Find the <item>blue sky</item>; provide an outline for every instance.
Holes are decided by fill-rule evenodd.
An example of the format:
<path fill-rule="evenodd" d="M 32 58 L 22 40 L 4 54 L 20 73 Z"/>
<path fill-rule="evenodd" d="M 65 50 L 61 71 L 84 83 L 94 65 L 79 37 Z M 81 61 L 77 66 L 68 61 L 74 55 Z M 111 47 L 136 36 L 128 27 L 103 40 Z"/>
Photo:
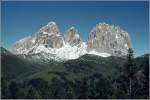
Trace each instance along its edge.
<path fill-rule="evenodd" d="M 2 2 L 1 12 L 2 16 L 2 25 L 1 23 L 2 29 L 2 46 L 8 49 L 10 49 L 11 45 L 16 41 L 22 38 L 30 35 L 34 35 L 41 27 L 45 25 L 50 21 L 55 21 L 59 27 L 63 35 L 64 31 L 73 25 L 74 26 L 80 31 L 81 38 L 85 41 L 87 41 L 88 37 L 88 35 L 93 26 L 95 26 L 97 23 L 104 22 L 115 25 L 119 26 L 124 30 L 128 32 L 131 38 L 134 50 L 136 56 L 141 55 L 148 52 L 148 33 L 149 23 L 148 25 L 149 19 L 148 2 L 144 1 L 135 2 L 123 1 L 125 2 L 117 1 L 118 2 L 110 1 L 105 2 L 103 1 L 96 1 L 78 2 L 80 1 L 72 2 L 67 1 L 65 2 L 57 2 L 53 1 L 45 2 L 40 1 L 38 2 L 29 1 L 15 2 L 16 1 L 10 2 Z"/>

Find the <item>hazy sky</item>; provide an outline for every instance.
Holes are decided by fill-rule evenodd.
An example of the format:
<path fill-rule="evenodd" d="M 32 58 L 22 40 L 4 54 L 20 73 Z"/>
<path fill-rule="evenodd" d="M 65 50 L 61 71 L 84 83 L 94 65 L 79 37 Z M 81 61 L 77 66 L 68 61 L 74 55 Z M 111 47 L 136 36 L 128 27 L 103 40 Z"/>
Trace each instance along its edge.
<path fill-rule="evenodd" d="M 78 2 L 80 1 L 72 2 L 67 1 L 65 2 L 41 2 L 26 1 L 24 2 L 12 2 L 8 1 L 10 2 L 2 2 L 2 21 L 2 46 L 8 49 L 9 49 L 14 42 L 22 38 L 30 35 L 34 35 L 34 33 L 38 31 L 41 27 L 45 25 L 50 21 L 55 21 L 59 27 L 63 35 L 64 31 L 73 25 L 74 26 L 79 30 L 81 37 L 84 41 L 87 41 L 88 35 L 93 26 L 94 26 L 98 23 L 105 22 L 109 24 L 120 26 L 122 29 L 128 32 L 131 38 L 134 50 L 136 56 L 141 55 L 148 52 L 148 30 L 149 26 L 148 24 L 149 20 L 148 7 L 148 2 L 144 1 L 134 2 L 125 1 L 127 2 L 121 2 L 117 1 L 117 2 L 112 1 L 106 2 L 102 1 L 98 1 Z"/>

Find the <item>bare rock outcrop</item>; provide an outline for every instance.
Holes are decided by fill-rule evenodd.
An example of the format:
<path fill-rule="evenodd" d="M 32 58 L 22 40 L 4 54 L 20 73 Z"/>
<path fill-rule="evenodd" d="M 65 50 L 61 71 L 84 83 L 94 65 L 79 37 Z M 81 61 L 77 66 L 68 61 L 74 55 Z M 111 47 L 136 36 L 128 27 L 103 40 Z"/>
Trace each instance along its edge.
<path fill-rule="evenodd" d="M 31 48 L 35 45 L 35 38 L 34 38 L 30 36 L 28 37 L 26 37 L 20 40 L 15 42 L 12 46 L 11 51 L 15 54 L 21 54 L 28 53 L 26 51 Z"/>
<path fill-rule="evenodd" d="M 97 52 L 103 53 L 105 52 L 115 56 L 123 56 L 127 54 L 129 46 L 130 47 L 131 47 L 131 43 L 130 38 L 127 32 L 123 30 L 119 27 L 112 25 L 111 25 L 104 23 L 100 23 L 98 24 L 92 28 L 92 29 L 89 35 L 88 41 L 87 45 L 88 44 L 87 50 L 90 51 L 95 50 Z"/>
<path fill-rule="evenodd" d="M 54 22 L 49 22 L 46 26 L 42 27 L 36 34 L 36 44 L 38 45 L 42 44 L 46 46 L 45 47 L 55 48 L 59 48 L 63 46 L 63 39 L 61 35 L 60 34 L 59 28 L 58 27 L 56 23 Z"/>
<path fill-rule="evenodd" d="M 79 35 L 79 34 L 78 30 L 74 27 L 72 27 L 67 30 L 66 31 L 64 34 L 64 40 L 65 42 L 70 44 L 71 46 L 75 46 L 81 44 L 82 41 Z"/>
<path fill-rule="evenodd" d="M 54 53 L 54 54 L 58 53 L 58 55 L 63 54 L 59 52 L 61 51 L 65 51 L 64 52 L 67 50 L 72 53 L 74 48 L 78 54 L 76 55 L 82 55 L 87 53 L 101 54 L 107 54 L 115 56 L 126 56 L 126 55 L 128 52 L 128 48 L 132 48 L 131 41 L 128 33 L 119 27 L 117 26 L 111 25 L 104 23 L 100 23 L 93 27 L 89 34 L 89 36 L 87 42 L 88 43 L 83 42 L 81 38 L 80 39 L 79 31 L 74 27 L 69 28 L 69 29 L 64 32 L 64 37 L 62 36 L 60 31 L 56 23 L 52 21 L 47 24 L 47 25 L 43 27 L 37 32 L 36 32 L 34 36 L 26 37 L 14 43 L 11 49 L 13 49 L 11 51 L 15 54 L 33 54 L 40 51 L 45 51 L 50 53 Z M 84 53 L 82 52 L 83 50 L 84 52 Z M 79 52 L 80 50 L 80 54 Z"/>

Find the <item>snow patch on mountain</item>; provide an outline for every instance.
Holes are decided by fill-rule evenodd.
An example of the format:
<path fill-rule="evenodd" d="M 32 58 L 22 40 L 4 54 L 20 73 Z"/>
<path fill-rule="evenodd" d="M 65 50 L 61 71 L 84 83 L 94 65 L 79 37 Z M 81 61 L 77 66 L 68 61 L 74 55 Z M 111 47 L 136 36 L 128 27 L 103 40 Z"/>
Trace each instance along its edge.
<path fill-rule="evenodd" d="M 55 25 L 57 24 L 53 21 L 51 21 L 47 24 L 50 25 Z"/>
<path fill-rule="evenodd" d="M 55 58 L 58 58 L 63 60 L 76 59 L 81 56 L 87 53 L 86 49 L 87 45 L 83 42 L 80 47 L 74 46 L 70 46 L 69 43 L 66 43 L 63 47 L 59 48 L 47 48 L 43 45 L 42 44 L 37 47 L 34 52 L 34 54 L 42 53 L 51 54 L 55 55 Z"/>
<path fill-rule="evenodd" d="M 91 54 L 103 57 L 108 57 L 112 55 L 108 53 L 100 53 L 93 50 L 93 51 L 88 52 L 88 54 Z"/>
<path fill-rule="evenodd" d="M 75 37 L 78 38 L 80 37 L 79 34 L 75 34 Z"/>
<path fill-rule="evenodd" d="M 47 32 L 43 32 L 43 34 L 49 34 Z"/>
<path fill-rule="evenodd" d="M 15 42 L 16 43 L 22 43 L 32 38 L 31 36 L 27 36 L 29 37 L 25 37 L 21 39 L 20 40 Z"/>

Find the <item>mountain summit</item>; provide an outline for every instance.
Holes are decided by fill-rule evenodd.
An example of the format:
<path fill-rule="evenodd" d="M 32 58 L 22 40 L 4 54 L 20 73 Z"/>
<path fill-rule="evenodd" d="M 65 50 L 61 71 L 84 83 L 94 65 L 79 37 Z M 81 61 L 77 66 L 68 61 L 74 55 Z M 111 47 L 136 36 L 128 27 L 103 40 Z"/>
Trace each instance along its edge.
<path fill-rule="evenodd" d="M 65 42 L 71 44 L 69 45 L 74 46 L 80 44 L 82 41 L 79 35 L 79 31 L 73 26 L 67 30 L 64 34 L 64 38 Z"/>
<path fill-rule="evenodd" d="M 56 23 L 52 21 L 53 22 L 50 22 L 45 26 L 40 29 L 36 34 L 36 40 L 35 45 L 36 43 L 39 47 L 39 45 L 43 45 L 47 48 L 59 48 L 63 46 L 63 39 L 61 35 L 60 34 L 59 28 L 58 27 Z"/>
<path fill-rule="evenodd" d="M 92 54 L 104 57 L 107 57 L 112 55 L 115 56 L 125 56 L 127 53 L 128 48 L 132 46 L 130 41 L 129 34 L 123 30 L 119 27 L 111 25 L 104 23 L 100 23 L 93 27 L 89 34 L 89 36 L 87 44 L 83 42 L 79 34 L 79 32 L 77 28 L 73 26 L 68 29 L 64 32 L 64 36 L 63 37 L 59 29 L 59 28 L 55 22 L 51 21 L 46 26 L 42 27 L 39 31 L 35 33 L 35 36 L 32 36 L 26 37 L 14 43 L 11 50 L 13 54 L 17 54 L 34 55 L 39 54 L 44 55 L 45 58 L 59 60 L 57 59 L 62 60 L 75 59 L 85 54 Z"/>
<path fill-rule="evenodd" d="M 109 53 L 110 54 L 116 56 L 123 56 L 127 54 L 128 50 L 131 46 L 130 37 L 129 39 L 129 34 L 125 31 L 121 29 L 121 28 L 117 26 L 111 25 L 104 23 L 100 23 L 98 24 L 92 28 L 91 33 L 90 31 L 88 42 L 88 46 L 87 50 L 89 51 L 93 51 L 93 50 L 97 52 Z"/>

